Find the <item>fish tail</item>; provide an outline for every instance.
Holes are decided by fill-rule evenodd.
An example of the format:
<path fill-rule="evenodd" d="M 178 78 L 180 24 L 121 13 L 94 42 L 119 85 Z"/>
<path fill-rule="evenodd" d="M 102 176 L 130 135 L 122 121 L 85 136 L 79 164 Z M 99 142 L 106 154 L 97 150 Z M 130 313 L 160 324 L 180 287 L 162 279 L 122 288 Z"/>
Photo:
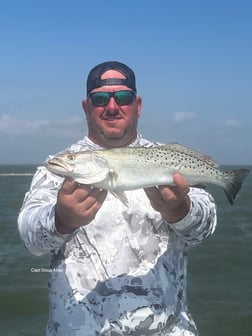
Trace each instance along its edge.
<path fill-rule="evenodd" d="M 249 174 L 249 170 L 247 169 L 234 169 L 236 170 L 226 171 L 226 172 L 229 176 L 230 177 L 223 188 L 226 195 L 231 205 L 232 204 L 233 204 L 236 197 L 242 185 L 243 181 L 248 174 Z"/>

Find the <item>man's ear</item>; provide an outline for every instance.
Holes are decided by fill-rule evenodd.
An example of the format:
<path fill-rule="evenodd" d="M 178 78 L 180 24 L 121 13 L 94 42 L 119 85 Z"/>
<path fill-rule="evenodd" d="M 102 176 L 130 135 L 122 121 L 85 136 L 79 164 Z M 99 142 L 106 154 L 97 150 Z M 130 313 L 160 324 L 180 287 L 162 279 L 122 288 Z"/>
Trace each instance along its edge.
<path fill-rule="evenodd" d="M 139 117 L 140 117 L 142 109 L 142 98 L 139 96 L 136 97 L 137 103 L 138 118 Z"/>
<path fill-rule="evenodd" d="M 82 102 L 82 106 L 85 113 L 87 116 L 88 108 L 88 100 L 87 99 L 83 99 Z"/>

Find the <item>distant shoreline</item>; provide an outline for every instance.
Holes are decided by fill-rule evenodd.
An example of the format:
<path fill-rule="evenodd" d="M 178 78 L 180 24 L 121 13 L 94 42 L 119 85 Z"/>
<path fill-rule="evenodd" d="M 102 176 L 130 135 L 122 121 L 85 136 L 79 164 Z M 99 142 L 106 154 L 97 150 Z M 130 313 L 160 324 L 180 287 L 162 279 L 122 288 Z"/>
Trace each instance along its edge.
<path fill-rule="evenodd" d="M 0 173 L 0 176 L 32 176 L 35 174 L 31 173 Z"/>

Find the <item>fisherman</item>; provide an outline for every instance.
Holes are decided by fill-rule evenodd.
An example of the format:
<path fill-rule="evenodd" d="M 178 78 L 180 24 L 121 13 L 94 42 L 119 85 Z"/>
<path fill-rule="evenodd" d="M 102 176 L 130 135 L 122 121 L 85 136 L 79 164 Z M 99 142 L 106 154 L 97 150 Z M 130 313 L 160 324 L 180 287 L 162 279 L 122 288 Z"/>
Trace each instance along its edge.
<path fill-rule="evenodd" d="M 187 245 L 200 243 L 214 232 L 216 224 L 216 207 L 212 196 L 203 189 L 189 187 L 188 183 L 180 174 L 174 174 L 174 187 L 160 186 L 126 192 L 128 201 L 127 206 L 109 192 L 78 183 L 70 179 L 57 176 L 51 173 L 44 167 L 39 167 L 32 181 L 30 190 L 26 195 L 18 220 L 18 226 L 21 237 L 28 249 L 35 255 L 41 255 L 50 252 L 52 256 L 51 269 L 49 276 L 49 319 L 47 329 L 47 336 L 92 336 L 101 335 L 105 336 L 120 335 L 145 336 L 150 335 L 197 336 L 198 332 L 188 309 L 186 297 L 186 270 L 187 266 L 186 249 Z M 143 138 L 137 131 L 138 120 L 141 114 L 142 100 L 137 94 L 134 72 L 125 64 L 113 61 L 109 61 L 98 65 L 91 70 L 87 79 L 87 95 L 82 103 L 88 126 L 88 135 L 63 152 L 74 152 L 106 148 L 133 147 L 152 147 L 158 144 Z"/>

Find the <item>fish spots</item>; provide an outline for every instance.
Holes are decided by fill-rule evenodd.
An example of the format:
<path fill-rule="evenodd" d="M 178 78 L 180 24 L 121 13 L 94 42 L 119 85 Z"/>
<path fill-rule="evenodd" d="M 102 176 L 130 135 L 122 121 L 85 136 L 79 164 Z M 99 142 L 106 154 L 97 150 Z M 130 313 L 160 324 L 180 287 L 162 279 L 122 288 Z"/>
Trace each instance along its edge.
<path fill-rule="evenodd" d="M 214 175 L 215 171 L 213 162 L 209 157 L 177 144 L 173 144 L 169 145 L 159 146 L 148 148 L 138 148 L 131 151 L 132 159 L 134 158 L 135 162 L 142 164 L 144 162 L 146 166 L 149 164 L 157 165 L 157 166 L 166 168 L 169 167 L 172 171 L 176 171 L 185 170 L 189 174 L 195 174 L 197 171 L 197 175 L 205 176 L 205 174 Z"/>

